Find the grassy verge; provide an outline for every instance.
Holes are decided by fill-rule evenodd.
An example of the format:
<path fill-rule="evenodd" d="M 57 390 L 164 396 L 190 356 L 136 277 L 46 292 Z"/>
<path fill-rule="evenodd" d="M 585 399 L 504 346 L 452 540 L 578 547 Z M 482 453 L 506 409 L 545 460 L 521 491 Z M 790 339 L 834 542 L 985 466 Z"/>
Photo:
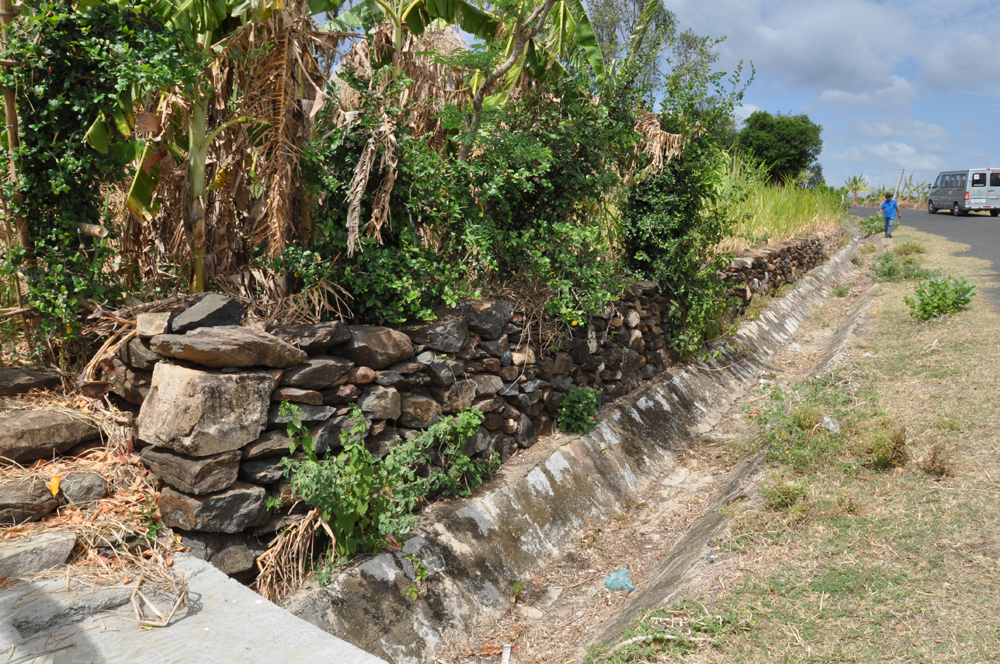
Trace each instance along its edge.
<path fill-rule="evenodd" d="M 767 446 L 769 466 L 757 492 L 733 506 L 731 527 L 719 549 L 732 562 L 733 576 L 726 591 L 698 602 L 690 600 L 645 615 L 620 642 L 592 653 L 591 660 L 621 662 L 672 659 L 693 662 L 995 662 L 1000 652 L 1000 623 L 994 616 L 1000 593 L 1000 429 L 1000 351 L 995 331 L 1000 325 L 1000 313 L 979 293 L 967 310 L 927 323 L 916 322 L 903 298 L 914 293 L 913 281 L 888 281 L 881 285 L 866 336 L 855 344 L 855 362 L 831 377 L 778 387 L 751 413 L 753 421 L 734 449 L 735 454 Z M 899 234 L 894 255 L 919 256 L 919 269 L 970 279 L 982 288 L 992 277 L 984 261 L 948 255 L 964 247 L 904 228 Z M 836 420 L 836 425 L 824 426 L 824 417 Z"/>

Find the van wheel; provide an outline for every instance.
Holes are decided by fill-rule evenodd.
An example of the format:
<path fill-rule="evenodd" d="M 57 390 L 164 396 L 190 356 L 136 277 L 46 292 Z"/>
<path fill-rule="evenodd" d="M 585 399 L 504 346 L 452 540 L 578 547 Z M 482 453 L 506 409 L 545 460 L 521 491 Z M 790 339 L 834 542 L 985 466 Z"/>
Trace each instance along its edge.
<path fill-rule="evenodd" d="M 960 210 L 959 206 L 957 202 L 954 202 L 952 208 L 952 215 L 956 217 L 960 215 Z"/>
<path fill-rule="evenodd" d="M 932 200 L 928 200 L 927 211 L 931 214 L 935 214 L 939 211 L 938 210 L 935 206 Z"/>
<path fill-rule="evenodd" d="M 995 210 L 990 210 L 990 215 L 991 217 L 995 217 L 1000 216 L 1000 209 L 993 209 Z"/>

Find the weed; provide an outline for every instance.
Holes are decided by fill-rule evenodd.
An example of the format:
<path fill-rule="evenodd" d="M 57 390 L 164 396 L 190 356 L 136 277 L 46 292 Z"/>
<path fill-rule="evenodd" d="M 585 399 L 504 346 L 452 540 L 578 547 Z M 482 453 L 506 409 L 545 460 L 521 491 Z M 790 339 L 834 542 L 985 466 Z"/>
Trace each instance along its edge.
<path fill-rule="evenodd" d="M 781 474 L 776 473 L 768 478 L 761 487 L 761 494 L 766 508 L 773 511 L 787 511 L 801 501 L 805 496 L 806 488 L 803 483 L 788 479 Z"/>
<path fill-rule="evenodd" d="M 804 432 L 811 432 L 822 422 L 823 414 L 817 405 L 813 404 L 802 404 L 795 407 L 792 416 L 792 425 Z"/>
<path fill-rule="evenodd" d="M 143 538 L 147 544 L 152 544 L 158 536 L 163 526 L 159 517 L 158 508 L 152 497 L 142 505 L 141 516 L 145 522 L 146 532 Z"/>
<path fill-rule="evenodd" d="M 700 644 L 715 642 L 727 633 L 740 630 L 744 627 L 728 614 L 711 614 L 699 603 L 689 600 L 681 600 L 669 609 L 650 609 L 642 616 L 623 634 L 617 645 L 604 645 L 591 648 L 584 661 L 588 664 L 623 664 L 640 661 L 663 661 L 663 655 L 672 658 L 695 652 Z"/>
<path fill-rule="evenodd" d="M 880 417 L 864 423 L 860 431 L 860 435 L 851 442 L 851 452 L 863 466 L 876 470 L 882 471 L 905 465 L 908 459 L 906 427 L 898 424 L 884 417 Z"/>
<path fill-rule="evenodd" d="M 557 419 L 559 427 L 563 431 L 581 434 L 586 434 L 597 424 L 598 400 L 599 390 L 588 388 L 574 388 L 562 399 Z"/>
<path fill-rule="evenodd" d="M 969 306 L 972 297 L 975 293 L 975 286 L 965 278 L 932 278 L 927 283 L 918 285 L 915 290 L 915 298 L 905 297 L 904 301 L 909 306 L 912 316 L 920 320 L 928 320 L 952 313 Z"/>
<path fill-rule="evenodd" d="M 265 508 L 271 511 L 275 511 L 280 510 L 283 506 L 283 501 L 279 495 L 274 495 L 265 497 Z"/>
<path fill-rule="evenodd" d="M 899 256 L 908 256 L 914 254 L 923 254 L 927 252 L 924 246 L 914 241 L 906 241 L 896 245 L 893 249 L 894 253 Z"/>
<path fill-rule="evenodd" d="M 833 295 L 839 298 L 846 297 L 850 292 L 850 288 L 847 284 L 843 284 L 833 289 Z"/>
<path fill-rule="evenodd" d="M 511 587 L 513 592 L 512 603 L 516 603 L 522 596 L 524 589 L 524 584 L 519 581 L 514 581 Z"/>
<path fill-rule="evenodd" d="M 875 244 L 865 244 L 860 251 L 867 254 L 871 254 L 876 252 L 877 248 Z"/>
<path fill-rule="evenodd" d="M 920 266 L 913 257 L 907 257 L 900 261 L 894 254 L 886 252 L 879 256 L 875 261 L 871 269 L 871 274 L 873 281 L 890 282 L 897 282 L 911 280 L 919 280 L 932 278 L 934 273 Z"/>
<path fill-rule="evenodd" d="M 943 444 L 939 443 L 932 446 L 931 450 L 928 456 L 921 464 L 921 470 L 927 474 L 937 478 L 953 476 L 954 470 L 954 465 L 953 460 Z"/>

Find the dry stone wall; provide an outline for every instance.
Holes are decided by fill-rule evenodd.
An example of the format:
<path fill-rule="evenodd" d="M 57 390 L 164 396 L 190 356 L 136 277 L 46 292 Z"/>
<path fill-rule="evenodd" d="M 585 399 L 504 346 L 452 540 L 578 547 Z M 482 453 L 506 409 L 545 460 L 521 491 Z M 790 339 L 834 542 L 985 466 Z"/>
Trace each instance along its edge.
<path fill-rule="evenodd" d="M 142 461 L 164 485 L 158 501 L 162 522 L 179 533 L 192 551 L 234 576 L 251 571 L 266 539 L 299 516 L 288 507 L 268 509 L 268 497 L 279 497 L 285 506 L 294 504 L 281 462 L 292 444 L 285 432 L 288 418 L 279 413 L 280 401 L 296 402 L 320 452 L 340 447 L 339 435 L 353 403 L 364 413 L 368 428 L 365 444 L 378 459 L 399 439 L 411 438 L 443 417 L 472 406 L 486 414 L 482 427 L 466 444 L 465 453 L 476 458 L 498 454 L 504 460 L 551 432 L 561 401 L 572 387 L 600 388 L 605 402 L 626 395 L 671 365 L 663 329 L 670 302 L 654 283 L 638 282 L 605 312 L 558 344 L 540 346 L 522 316 L 504 301 L 470 303 L 443 313 L 437 322 L 393 328 L 336 322 L 281 326 L 266 330 L 242 325 L 243 307 L 224 295 L 209 294 L 183 312 L 139 314 L 137 335 L 116 357 L 112 392 L 139 408 L 136 423 Z M 836 241 L 834 236 L 782 244 L 737 258 L 721 277 L 733 285 L 733 292 L 748 301 L 754 293 L 767 293 L 820 263 Z M 47 457 L 98 433 L 77 423 L 46 419 L 47 433 L 39 434 L 22 413 L 0 417 L 0 455 L 17 460 Z M 57 506 L 45 486 L 0 487 L 0 517 L 9 522 L 39 519 Z M 46 439 L 35 447 L 32 436 Z"/>

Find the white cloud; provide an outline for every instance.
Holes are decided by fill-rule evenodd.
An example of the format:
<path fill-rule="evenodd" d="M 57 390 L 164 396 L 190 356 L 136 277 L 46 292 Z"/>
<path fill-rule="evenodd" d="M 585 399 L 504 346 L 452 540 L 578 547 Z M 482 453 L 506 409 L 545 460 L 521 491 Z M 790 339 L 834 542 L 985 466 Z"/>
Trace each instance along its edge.
<path fill-rule="evenodd" d="M 937 155 L 928 154 L 911 145 L 898 142 L 885 142 L 862 147 L 871 159 L 881 161 L 909 171 L 916 171 L 939 170 L 946 167 L 946 162 Z"/>
<path fill-rule="evenodd" d="M 933 92 L 969 92 L 992 91 L 1000 80 L 1000 69 L 996 65 L 996 44 L 983 34 L 972 34 L 956 39 L 945 39 L 933 40 L 922 61 L 921 80 Z"/>
<path fill-rule="evenodd" d="M 738 121 L 742 122 L 748 118 L 753 113 L 762 109 L 758 106 L 751 103 L 743 102 L 735 108 L 734 113 Z"/>
<path fill-rule="evenodd" d="M 824 90 L 817 98 L 817 103 L 838 106 L 858 107 L 865 106 L 874 106 L 883 110 L 889 110 L 909 103 L 916 95 L 916 91 L 910 82 L 901 76 L 892 76 L 890 85 L 882 88 L 863 92 L 852 92 L 841 90 Z"/>
<path fill-rule="evenodd" d="M 858 118 L 851 123 L 851 133 L 858 138 L 884 140 L 900 138 L 922 141 L 945 141 L 949 139 L 950 133 L 947 129 L 935 124 L 931 124 L 906 116 L 884 116 L 873 120 Z"/>

